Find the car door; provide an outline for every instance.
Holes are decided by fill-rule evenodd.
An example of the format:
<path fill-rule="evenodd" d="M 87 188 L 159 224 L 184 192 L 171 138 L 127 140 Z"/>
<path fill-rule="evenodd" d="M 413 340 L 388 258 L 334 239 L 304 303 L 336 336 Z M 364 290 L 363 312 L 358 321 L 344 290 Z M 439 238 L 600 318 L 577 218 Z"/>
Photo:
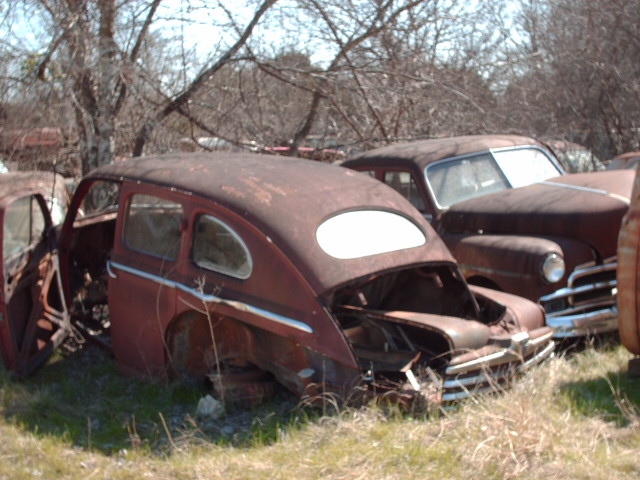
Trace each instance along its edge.
<path fill-rule="evenodd" d="M 183 203 L 184 199 L 181 195 L 166 189 L 125 182 L 122 187 L 113 251 L 108 265 L 109 271 L 108 295 L 111 324 L 111 340 L 117 368 L 130 375 L 155 377 L 165 375 L 165 327 L 175 315 L 176 286 L 183 234 L 185 228 Z"/>
<path fill-rule="evenodd" d="M 19 376 L 27 375 L 44 362 L 71 332 L 70 320 L 62 292 L 55 231 L 52 225 L 51 216 L 44 197 L 38 193 L 24 193 L 6 197 L 0 201 L 0 221 L 3 233 L 1 245 L 3 266 L 0 276 L 2 287 L 0 295 L 0 348 L 5 367 Z"/>

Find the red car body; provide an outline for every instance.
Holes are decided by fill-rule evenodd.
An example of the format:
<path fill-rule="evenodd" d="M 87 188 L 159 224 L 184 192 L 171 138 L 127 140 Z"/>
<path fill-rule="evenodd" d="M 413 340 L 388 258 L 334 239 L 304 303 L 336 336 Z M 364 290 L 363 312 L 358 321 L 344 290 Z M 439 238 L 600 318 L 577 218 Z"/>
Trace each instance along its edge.
<path fill-rule="evenodd" d="M 355 390 L 366 396 L 387 393 L 407 399 L 429 394 L 429 399 L 456 400 L 509 379 L 512 373 L 547 358 L 552 353 L 551 329 L 545 327 L 540 306 L 516 296 L 467 285 L 449 251 L 422 216 L 404 198 L 383 184 L 337 166 L 293 158 L 237 153 L 197 153 L 135 159 L 102 167 L 87 175 L 77 187 L 68 214 L 56 238 L 39 190 L 19 194 L 35 200 L 47 226 L 14 256 L 5 256 L 5 293 L 2 304 L 4 322 L 0 322 L 1 346 L 6 367 L 24 375 L 38 366 L 73 327 L 112 350 L 118 368 L 126 374 L 154 378 L 219 379 L 250 395 L 258 395 L 264 384 L 254 379 L 268 377 L 300 395 L 334 392 L 347 399 Z M 17 194 L 5 196 L 0 211 L 3 219 L 12 208 Z M 6 286 L 19 277 L 20 295 Z"/>

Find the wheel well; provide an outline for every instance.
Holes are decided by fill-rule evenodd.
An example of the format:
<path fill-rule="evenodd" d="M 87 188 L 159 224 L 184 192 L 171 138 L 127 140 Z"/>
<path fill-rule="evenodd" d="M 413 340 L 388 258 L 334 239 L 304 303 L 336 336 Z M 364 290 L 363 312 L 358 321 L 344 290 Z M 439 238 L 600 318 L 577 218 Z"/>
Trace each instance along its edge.
<path fill-rule="evenodd" d="M 167 330 L 166 346 L 167 350 L 167 363 L 171 376 L 196 380 L 204 379 L 206 375 L 218 370 L 223 363 L 241 366 L 248 365 L 247 354 L 249 342 L 249 333 L 243 325 L 230 318 L 217 315 L 207 315 L 194 311 L 190 311 L 181 315 L 173 321 Z"/>

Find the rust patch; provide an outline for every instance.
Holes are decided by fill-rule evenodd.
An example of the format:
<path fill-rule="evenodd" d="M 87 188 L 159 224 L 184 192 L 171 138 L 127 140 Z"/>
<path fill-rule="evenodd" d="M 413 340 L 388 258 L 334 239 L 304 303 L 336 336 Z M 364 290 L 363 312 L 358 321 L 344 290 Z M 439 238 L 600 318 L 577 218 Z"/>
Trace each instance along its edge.
<path fill-rule="evenodd" d="M 236 197 L 241 198 L 245 198 L 245 196 L 243 193 L 232 186 L 226 185 L 221 185 L 220 188 L 225 192 Z"/>

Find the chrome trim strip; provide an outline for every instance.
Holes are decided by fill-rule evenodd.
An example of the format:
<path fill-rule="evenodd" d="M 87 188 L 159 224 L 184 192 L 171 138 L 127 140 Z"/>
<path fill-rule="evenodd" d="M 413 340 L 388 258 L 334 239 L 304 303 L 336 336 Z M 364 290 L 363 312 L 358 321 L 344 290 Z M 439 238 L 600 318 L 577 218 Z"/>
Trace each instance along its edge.
<path fill-rule="evenodd" d="M 537 182 L 542 185 L 565 188 L 585 192 L 592 193 L 609 197 L 614 198 L 626 204 L 627 206 L 630 205 L 630 200 L 626 197 L 603 190 L 580 186 L 546 181 Z"/>
<path fill-rule="evenodd" d="M 594 312 L 558 317 L 547 315 L 546 319 L 547 325 L 554 329 L 554 338 L 574 337 L 607 332 L 618 330 L 618 316 L 617 307 L 612 307 Z"/>
<path fill-rule="evenodd" d="M 604 264 L 596 265 L 580 268 L 576 268 L 571 274 L 568 279 L 568 284 L 571 285 L 575 282 L 576 279 L 580 279 L 592 275 L 604 272 L 610 272 L 615 273 L 617 269 L 617 257 L 613 257 L 606 259 Z"/>
<path fill-rule="evenodd" d="M 507 370 L 503 372 L 497 372 L 483 371 L 478 375 L 472 377 L 454 378 L 444 381 L 443 386 L 444 389 L 461 388 L 465 388 L 471 385 L 482 384 L 486 383 L 489 381 L 498 381 L 513 372 Z"/>
<path fill-rule="evenodd" d="M 610 310 L 616 303 L 614 296 L 601 301 L 577 305 L 571 308 L 567 308 L 560 310 L 546 312 L 546 318 L 559 318 L 564 317 L 586 315 L 605 310 Z"/>
<path fill-rule="evenodd" d="M 553 336 L 553 332 L 551 331 L 539 337 L 531 340 L 529 342 L 526 346 L 528 354 L 531 350 L 533 346 L 533 350 L 534 349 L 538 347 L 538 345 L 542 344 L 551 340 Z"/>
<path fill-rule="evenodd" d="M 480 395 L 489 392 L 495 392 L 495 387 L 490 385 L 490 386 L 482 388 L 478 388 L 470 390 L 466 389 L 464 391 L 452 393 L 444 393 L 442 396 L 442 401 L 444 402 L 455 401 L 465 399 L 470 397 L 474 395 Z"/>
<path fill-rule="evenodd" d="M 464 399 L 476 394 L 481 394 L 490 391 L 494 391 L 495 387 L 492 385 L 480 388 L 469 389 L 466 387 L 476 384 L 484 384 L 491 380 L 497 381 L 509 375 L 513 371 L 508 371 L 501 373 L 484 371 L 482 374 L 477 376 L 446 380 L 443 384 L 444 390 L 455 388 L 464 388 L 464 391 L 458 392 L 445 393 L 441 396 L 443 401 L 451 401 Z M 548 339 L 550 335 L 546 335 L 535 340 L 539 343 L 540 340 L 547 340 L 548 344 L 544 348 L 522 364 L 516 367 L 517 372 L 524 371 L 541 362 L 552 355 L 555 349 L 555 343 Z"/>
<path fill-rule="evenodd" d="M 106 265 L 107 272 L 110 278 L 117 279 L 118 277 L 116 273 L 114 272 L 113 271 L 111 267 L 111 263 L 109 260 Z"/>
<path fill-rule="evenodd" d="M 550 294 L 540 297 L 540 302 L 546 302 L 577 295 L 597 290 L 617 287 L 617 280 L 611 280 L 613 281 L 598 282 L 578 287 L 566 287 L 558 290 Z"/>
<path fill-rule="evenodd" d="M 538 364 L 544 360 L 545 358 L 550 357 L 553 353 L 555 349 L 555 342 L 549 340 L 549 343 L 543 350 L 539 352 L 531 358 L 518 367 L 520 371 L 521 370 L 526 370 L 531 367 Z"/>
<path fill-rule="evenodd" d="M 166 287 L 175 289 L 191 295 L 206 303 L 214 303 L 229 306 L 243 312 L 254 314 L 266 319 L 304 332 L 310 334 L 314 333 L 313 328 L 306 323 L 267 311 L 242 302 L 229 300 L 213 295 L 204 293 L 177 282 L 173 281 L 126 266 L 117 262 L 109 261 L 108 268 L 115 268 L 131 274 L 159 284 Z"/>
<path fill-rule="evenodd" d="M 253 271 L 253 260 L 248 247 L 239 234 L 237 234 L 233 228 L 223 221 L 209 213 L 198 214 L 194 227 L 194 236 L 193 241 L 195 246 L 197 232 L 197 227 L 200 221 L 205 217 L 224 228 L 242 248 L 246 256 L 248 265 L 248 272 L 242 275 L 237 272 L 218 265 L 205 265 L 193 260 L 198 266 L 206 270 L 216 272 L 236 278 L 244 280 L 249 278 Z"/>
<path fill-rule="evenodd" d="M 463 270 L 478 272 L 484 273 L 492 275 L 499 275 L 504 277 L 513 278 L 518 278 L 526 280 L 531 280 L 539 277 L 535 275 L 495 269 L 473 265 L 458 263 L 459 267 Z"/>
<path fill-rule="evenodd" d="M 446 375 L 454 375 L 481 368 L 494 366 L 508 363 L 514 360 L 518 360 L 520 356 L 515 350 L 509 349 L 504 349 L 494 353 L 457 365 L 447 368 L 445 372 Z"/>
<path fill-rule="evenodd" d="M 448 367 L 445 372 L 445 375 L 453 375 L 471 371 L 480 368 L 492 367 L 498 365 L 505 364 L 515 360 L 523 360 L 533 352 L 535 352 L 540 345 L 551 339 L 553 332 L 550 332 L 535 339 L 531 340 L 527 337 L 517 342 L 512 336 L 512 345 L 508 348 L 503 349 L 488 355 L 457 365 Z"/>

